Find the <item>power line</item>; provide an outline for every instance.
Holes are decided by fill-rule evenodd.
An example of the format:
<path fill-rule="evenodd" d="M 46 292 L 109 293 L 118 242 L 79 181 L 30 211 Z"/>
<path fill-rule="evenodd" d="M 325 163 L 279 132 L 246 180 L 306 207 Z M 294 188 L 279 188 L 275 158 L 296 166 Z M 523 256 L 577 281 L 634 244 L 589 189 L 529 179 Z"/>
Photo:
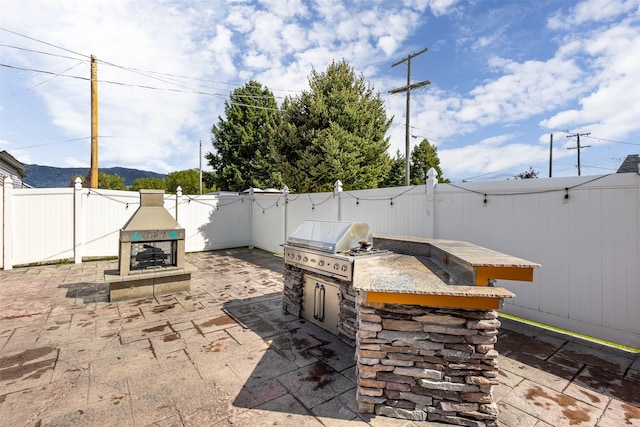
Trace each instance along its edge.
<path fill-rule="evenodd" d="M 237 84 L 190 77 L 139 69 L 131 67 L 122 66 L 106 61 L 98 61 L 101 63 L 118 68 L 139 74 L 145 77 L 152 78 L 166 83 L 181 86 L 177 83 L 162 79 L 145 73 L 155 74 L 182 79 L 189 80 L 220 84 L 228 86 L 233 86 L 238 87 L 240 83 Z M 84 57 L 90 60 L 90 55 L 83 54 L 57 45 L 4 28 L 0 28 L 0 30 L 31 40 Z M 47 55 L 56 56 L 68 59 L 79 59 L 72 57 L 64 56 L 15 46 L 7 45 L 3 45 L 3 46 Z M 275 90 L 285 92 L 290 92 L 297 93 L 299 92 L 288 89 L 276 89 L 270 88 L 270 90 Z M 195 93 L 199 93 L 196 89 L 188 88 Z"/>
<path fill-rule="evenodd" d="M 13 31 L 0 27 L 0 30 L 19 36 L 24 38 L 44 44 L 53 47 L 85 58 L 90 59 L 90 55 L 83 54 L 63 47 L 38 39 L 29 36 Z"/>
<path fill-rule="evenodd" d="M 4 44 L 0 44 L 0 46 L 14 49 L 28 52 L 41 54 L 56 57 L 67 59 L 78 60 L 78 58 L 69 56 L 56 54 L 49 52 L 42 51 L 16 46 Z"/>
<path fill-rule="evenodd" d="M 227 95 L 216 93 L 207 92 L 195 90 L 186 90 L 171 88 L 162 88 L 146 85 L 125 83 L 121 82 L 106 80 L 99 80 L 99 83 L 111 84 L 128 87 L 132 87 L 160 91 L 165 91 L 189 94 L 195 94 L 220 98 L 227 99 Z M 87 81 L 92 80 L 88 77 L 86 77 L 64 74 L 56 73 L 49 71 L 30 68 L 19 67 L 0 63 L 0 67 L 4 67 L 17 70 L 34 72 L 52 75 L 77 79 Z M 271 108 L 262 106 L 230 101 L 231 104 L 234 105 L 266 110 L 271 111 L 280 111 L 276 108 Z"/>
<path fill-rule="evenodd" d="M 15 92 L 5 97 L 0 98 L 1 99 L 7 99 L 14 96 L 19 93 L 22 92 L 26 92 L 35 88 L 36 87 L 46 83 L 58 77 L 67 75 L 63 74 L 71 70 L 79 65 L 83 64 L 84 62 L 80 61 L 82 62 L 80 62 L 65 70 L 60 73 L 56 74 L 52 77 L 43 81 L 26 88 L 21 91 Z"/>
<path fill-rule="evenodd" d="M 636 146 L 640 146 L 640 143 L 634 143 L 621 141 L 613 140 L 606 139 L 592 136 L 588 136 L 591 134 L 587 134 L 586 137 L 592 139 L 598 140 L 599 141 L 603 141 L 615 143 L 630 145 Z"/>

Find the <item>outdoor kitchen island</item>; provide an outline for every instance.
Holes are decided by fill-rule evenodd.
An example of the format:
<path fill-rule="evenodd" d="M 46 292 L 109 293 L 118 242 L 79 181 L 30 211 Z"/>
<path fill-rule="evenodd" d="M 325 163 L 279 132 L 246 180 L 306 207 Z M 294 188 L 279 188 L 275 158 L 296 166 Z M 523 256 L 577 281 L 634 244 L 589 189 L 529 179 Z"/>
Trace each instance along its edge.
<path fill-rule="evenodd" d="M 493 286 L 496 279 L 533 281 L 533 270 L 538 264 L 483 248 L 469 243 L 398 236 L 372 236 L 378 255 L 351 258 L 352 276 L 349 281 L 328 277 L 318 277 L 318 272 L 287 258 L 285 250 L 285 309 L 296 306 L 291 295 L 300 294 L 299 307 L 304 305 L 305 285 L 331 283 L 338 287 L 338 336 L 349 342 L 343 324 L 355 324 L 355 353 L 358 386 L 356 399 L 359 412 L 418 421 L 436 421 L 465 426 L 497 426 L 498 411 L 492 395 L 492 387 L 499 384 L 497 363 L 498 353 L 494 348 L 500 324 L 497 313 L 504 298 L 514 298 L 514 294 L 505 289 Z M 302 307 L 297 314 L 307 318 Z M 327 307 L 322 302 L 322 318 Z M 314 300 L 314 315 L 318 305 Z"/>

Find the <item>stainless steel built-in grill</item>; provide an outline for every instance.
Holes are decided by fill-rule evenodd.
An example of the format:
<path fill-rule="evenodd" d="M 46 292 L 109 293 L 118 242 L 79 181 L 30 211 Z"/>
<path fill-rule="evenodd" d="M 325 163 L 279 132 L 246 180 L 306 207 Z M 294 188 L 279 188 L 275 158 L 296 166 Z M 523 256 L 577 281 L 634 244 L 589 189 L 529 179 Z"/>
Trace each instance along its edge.
<path fill-rule="evenodd" d="M 327 221 L 305 221 L 291 235 L 284 246 L 285 263 L 345 281 L 351 281 L 353 276 L 353 257 L 358 256 L 379 254 L 381 252 L 373 249 L 372 240 L 372 233 L 366 223 Z"/>
<path fill-rule="evenodd" d="M 366 223 L 326 221 L 305 221 L 291 235 L 284 246 L 284 263 L 303 270 L 301 315 L 308 320 L 338 335 L 343 335 L 350 339 L 355 338 L 355 294 L 351 286 L 353 278 L 354 260 L 359 257 L 383 254 L 389 251 L 380 251 L 373 248 L 371 231 Z"/>

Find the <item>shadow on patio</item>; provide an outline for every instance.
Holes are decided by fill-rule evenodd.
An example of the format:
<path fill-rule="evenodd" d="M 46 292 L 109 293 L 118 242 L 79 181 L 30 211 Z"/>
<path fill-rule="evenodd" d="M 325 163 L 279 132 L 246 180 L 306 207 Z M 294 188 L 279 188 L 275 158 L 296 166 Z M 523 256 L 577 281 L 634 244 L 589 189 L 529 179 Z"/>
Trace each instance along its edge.
<path fill-rule="evenodd" d="M 282 412 L 296 416 L 305 416 L 308 424 L 310 415 L 321 421 L 327 418 L 342 420 L 340 424 L 358 418 L 355 398 L 354 349 L 340 341 L 334 336 L 310 323 L 285 313 L 282 309 L 282 293 L 278 292 L 258 297 L 232 301 L 224 304 L 224 309 L 246 329 L 259 335 L 268 346 L 255 354 L 259 361 L 252 360 L 248 363 L 240 359 L 228 361 L 226 366 L 245 381 L 240 391 L 233 401 L 234 406 Z M 255 422 L 267 423 L 269 419 L 268 412 L 255 414 Z"/>

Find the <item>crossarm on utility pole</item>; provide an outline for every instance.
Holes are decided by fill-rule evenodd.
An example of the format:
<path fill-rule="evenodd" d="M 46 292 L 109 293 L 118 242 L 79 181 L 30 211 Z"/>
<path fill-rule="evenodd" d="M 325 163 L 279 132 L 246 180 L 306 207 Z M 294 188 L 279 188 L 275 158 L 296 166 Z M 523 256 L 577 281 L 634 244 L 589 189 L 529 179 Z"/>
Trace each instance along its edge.
<path fill-rule="evenodd" d="M 392 68 L 404 62 L 407 62 L 407 82 L 406 86 L 389 91 L 388 94 L 393 94 L 402 92 L 406 92 L 406 111 L 405 134 L 405 185 L 410 185 L 410 94 L 411 90 L 430 84 L 428 80 L 413 84 L 410 83 L 411 67 L 411 59 L 427 51 L 429 49 L 425 48 L 424 49 L 416 53 L 409 55 L 405 58 L 393 64 L 392 63 Z"/>

